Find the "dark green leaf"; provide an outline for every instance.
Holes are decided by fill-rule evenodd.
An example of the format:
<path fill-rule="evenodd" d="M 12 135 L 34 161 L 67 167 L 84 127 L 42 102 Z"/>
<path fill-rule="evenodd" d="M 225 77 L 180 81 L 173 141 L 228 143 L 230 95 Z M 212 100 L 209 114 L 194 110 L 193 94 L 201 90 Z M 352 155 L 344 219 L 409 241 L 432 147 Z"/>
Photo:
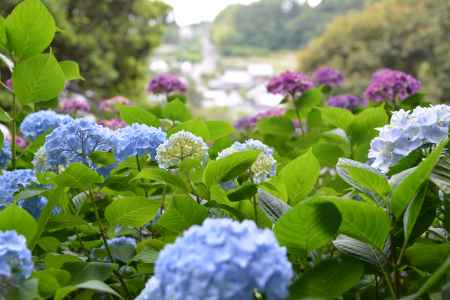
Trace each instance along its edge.
<path fill-rule="evenodd" d="M 105 216 L 110 225 L 116 225 L 130 226 L 134 227 L 139 228 L 150 222 L 156 214 L 160 206 L 160 202 L 142 197 L 128 197 L 115 200 L 105 209 Z"/>
<path fill-rule="evenodd" d="M 31 215 L 25 210 L 19 207 L 14 204 L 8 206 L 4 209 L 0 211 L 0 231 L 15 230 L 19 234 L 23 235 L 27 240 L 29 245 L 37 230 L 37 223 Z"/>

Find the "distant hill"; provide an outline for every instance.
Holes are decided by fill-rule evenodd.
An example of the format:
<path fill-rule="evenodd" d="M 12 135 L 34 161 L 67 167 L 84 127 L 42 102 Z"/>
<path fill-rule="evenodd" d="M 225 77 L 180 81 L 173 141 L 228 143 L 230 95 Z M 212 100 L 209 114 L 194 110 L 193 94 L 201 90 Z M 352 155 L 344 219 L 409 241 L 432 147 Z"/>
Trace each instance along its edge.
<path fill-rule="evenodd" d="M 276 50 L 291 49 L 299 49 L 308 43 L 311 39 L 320 35 L 324 30 L 326 26 L 334 17 L 344 14 L 350 10 L 357 10 L 363 8 L 367 0 L 323 0 L 321 4 L 314 8 L 307 5 L 301 5 L 297 0 L 262 0 L 250 5 L 234 5 L 230 6 L 220 13 L 213 23 L 211 31 L 213 41 L 224 55 L 252 55 Z"/>

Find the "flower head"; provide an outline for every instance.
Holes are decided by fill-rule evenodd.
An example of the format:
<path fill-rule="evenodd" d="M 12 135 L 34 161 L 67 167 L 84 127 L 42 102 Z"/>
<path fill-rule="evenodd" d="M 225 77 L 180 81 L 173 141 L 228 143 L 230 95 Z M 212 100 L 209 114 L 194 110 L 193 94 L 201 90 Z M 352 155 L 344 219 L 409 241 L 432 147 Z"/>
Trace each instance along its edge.
<path fill-rule="evenodd" d="M 155 267 L 155 274 L 138 297 L 137 300 L 159 299 L 163 300 L 200 299 L 219 299 L 223 300 L 234 299 L 251 300 L 255 290 L 266 295 L 266 299 L 271 300 L 285 299 L 288 295 L 288 288 L 293 276 L 292 266 L 287 258 L 286 250 L 278 245 L 272 231 L 265 229 L 260 229 L 251 221 L 245 221 L 241 223 L 228 219 L 207 219 L 201 226 L 195 225 L 189 229 L 171 245 L 167 246 L 161 251 Z"/>
<path fill-rule="evenodd" d="M 27 115 L 20 125 L 20 131 L 24 137 L 30 140 L 34 140 L 41 135 L 62 125 L 72 121 L 72 119 L 70 116 L 58 114 L 53 111 L 46 110 L 44 111 L 40 111 Z"/>
<path fill-rule="evenodd" d="M 107 152 L 112 151 L 113 147 L 112 136 L 112 131 L 102 126 L 96 124 L 95 121 L 88 119 L 77 119 L 55 129 L 52 133 L 47 136 L 44 146 L 47 157 L 47 163 L 51 166 L 55 167 L 66 166 L 76 162 L 84 163 L 91 166 L 89 155 L 98 151 Z"/>
<path fill-rule="evenodd" d="M 450 122 L 450 105 L 437 105 L 429 107 L 418 107 L 411 112 L 400 110 L 393 113 L 390 124 L 378 129 L 380 135 L 372 140 L 369 152 L 369 160 L 372 166 L 383 172 L 388 172 L 390 168 L 411 152 L 425 145 L 436 144 L 447 138 Z"/>
<path fill-rule="evenodd" d="M 302 73 L 298 72 L 287 71 L 272 78 L 269 82 L 267 86 L 267 91 L 272 94 L 280 94 L 284 96 L 288 96 L 289 95 L 293 97 L 298 97 L 306 91 L 314 87 L 314 82 L 306 75 Z"/>
<path fill-rule="evenodd" d="M 155 159 L 156 153 L 156 148 L 166 141 L 166 134 L 161 129 L 141 124 L 134 124 L 121 129 L 120 129 L 115 132 L 113 140 L 114 142 L 115 154 L 118 161 L 123 161 L 132 156 L 137 156 L 150 155 L 152 159 Z"/>
<path fill-rule="evenodd" d="M 0 149 L 0 168 L 5 168 L 12 157 L 10 145 L 9 141 L 6 138 L 5 140 L 4 138 L 2 147 Z"/>
<path fill-rule="evenodd" d="M 225 157 L 238 152 L 256 150 L 261 152 L 254 163 L 250 168 L 251 175 L 254 182 L 258 184 L 265 181 L 276 174 L 276 161 L 273 157 L 273 149 L 272 149 L 258 140 L 250 139 L 242 143 L 236 142 L 231 146 L 221 151 L 218 155 L 218 159 Z"/>
<path fill-rule="evenodd" d="M 157 148 L 156 159 L 160 167 L 166 169 L 179 167 L 180 163 L 185 160 L 198 159 L 204 164 L 208 159 L 208 147 L 201 137 L 196 136 L 190 132 L 184 131 L 179 131 L 170 136 L 166 141 Z"/>
<path fill-rule="evenodd" d="M 16 136 L 16 145 L 23 149 L 26 148 L 28 143 L 27 142 L 25 139 L 19 136 Z"/>
<path fill-rule="evenodd" d="M 285 109 L 281 107 L 274 107 L 270 109 L 262 112 L 260 112 L 252 116 L 246 117 L 240 119 L 236 122 L 235 127 L 238 129 L 245 129 L 254 127 L 260 119 L 261 120 L 267 118 L 281 116 L 285 113 Z"/>
<path fill-rule="evenodd" d="M 30 251 L 27 247 L 25 238 L 21 235 L 19 235 L 14 231 L 0 231 L 0 287 L 20 284 L 30 277 L 33 270 L 32 256 Z M 0 298 L 5 295 L 1 293 L 8 292 L 2 288 L 0 291 Z"/>
<path fill-rule="evenodd" d="M 131 101 L 127 98 L 122 96 L 117 96 L 101 101 L 99 105 L 99 109 L 100 111 L 112 113 L 117 112 L 117 107 L 120 105 L 128 106 L 131 105 Z"/>
<path fill-rule="evenodd" d="M 63 113 L 80 114 L 87 113 L 91 111 L 91 107 L 88 100 L 83 96 L 78 94 L 74 94 L 69 97 L 63 98 L 59 101 L 59 110 Z"/>
<path fill-rule="evenodd" d="M 323 85 L 331 87 L 335 87 L 339 86 L 343 83 L 344 79 L 344 76 L 340 72 L 333 68 L 325 66 L 325 67 L 318 68 L 313 74 L 314 82 L 317 84 Z"/>
<path fill-rule="evenodd" d="M 187 87 L 177 76 L 170 74 L 163 74 L 155 77 L 150 81 L 148 87 L 148 91 L 154 94 L 170 94 L 175 92 L 184 93 L 187 91 Z"/>
<path fill-rule="evenodd" d="M 132 238 L 128 237 L 116 237 L 118 238 L 114 238 L 107 241 L 108 245 L 113 246 L 129 245 L 128 246 L 136 247 L 136 240 Z"/>
<path fill-rule="evenodd" d="M 374 73 L 372 80 L 364 93 L 365 100 L 377 102 L 390 101 L 395 101 L 397 100 L 402 101 L 415 94 L 421 89 L 421 83 L 415 78 L 407 74 L 400 71 L 388 69 L 382 69 Z"/>
<path fill-rule="evenodd" d="M 367 100 L 361 98 L 357 96 L 349 95 L 339 95 L 337 96 L 333 96 L 329 98 L 327 103 L 330 106 L 342 108 L 349 110 L 355 110 L 356 108 L 363 107 L 367 106 Z"/>
<path fill-rule="evenodd" d="M 97 123 L 112 130 L 115 130 L 126 127 L 127 125 L 122 119 L 114 118 L 115 119 L 105 120 L 99 120 Z"/>

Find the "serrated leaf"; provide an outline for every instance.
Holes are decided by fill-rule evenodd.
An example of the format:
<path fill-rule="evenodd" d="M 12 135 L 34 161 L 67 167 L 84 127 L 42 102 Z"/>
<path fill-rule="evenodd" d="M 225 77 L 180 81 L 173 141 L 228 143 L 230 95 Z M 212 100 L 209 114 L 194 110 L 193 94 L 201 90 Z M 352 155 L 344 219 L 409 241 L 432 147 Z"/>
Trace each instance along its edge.
<path fill-rule="evenodd" d="M 155 216 L 157 212 L 160 207 L 160 202 L 152 200 L 142 197 L 128 197 L 126 198 L 118 199 L 112 202 L 105 210 L 105 215 L 107 222 L 113 226 L 117 225 L 130 226 L 134 227 L 139 228 L 150 222 Z"/>
<path fill-rule="evenodd" d="M 165 105 L 162 109 L 162 114 L 164 118 L 167 118 L 173 120 L 181 121 L 183 122 L 188 120 L 192 117 L 190 112 L 184 103 L 177 99 L 175 100 L 170 102 Z"/>
<path fill-rule="evenodd" d="M 37 223 L 33 217 L 25 210 L 21 208 L 14 204 L 8 206 L 4 209 L 0 211 L 0 231 L 15 230 L 19 234 L 23 235 L 26 239 L 29 244 L 36 233 L 37 229 Z"/>
<path fill-rule="evenodd" d="M 417 242 L 405 251 L 405 255 L 410 264 L 425 270 L 431 271 L 440 266 L 450 255 L 450 242 L 439 244 L 435 243 Z"/>
<path fill-rule="evenodd" d="M 175 175 L 166 170 L 158 168 L 147 168 L 138 173 L 137 175 L 133 180 L 133 181 L 137 180 L 144 179 L 152 180 L 165 183 L 173 187 L 184 191 L 188 191 L 188 187 L 181 177 Z"/>
<path fill-rule="evenodd" d="M 61 61 L 60 64 L 60 66 L 64 73 L 67 81 L 74 80 L 84 79 L 81 75 L 78 63 L 77 63 L 73 61 Z"/>
<path fill-rule="evenodd" d="M 354 115 L 349 111 L 345 109 L 334 107 L 322 107 L 318 110 L 320 110 L 322 119 L 326 124 L 329 124 L 337 128 L 342 128 L 340 129 L 346 130 L 354 120 Z"/>
<path fill-rule="evenodd" d="M 197 136 L 201 137 L 204 141 L 208 141 L 210 139 L 210 135 L 208 127 L 204 121 L 199 119 L 192 119 L 194 120 L 189 120 L 182 123 L 178 125 L 169 131 L 170 134 L 172 134 L 182 130 L 190 132 Z"/>
<path fill-rule="evenodd" d="M 75 188 L 81 190 L 86 190 L 96 184 L 102 183 L 104 181 L 103 177 L 96 172 L 85 165 L 81 163 L 74 163 L 67 168 L 64 172 L 59 175 L 55 176 L 52 180 L 60 187 L 64 187 Z"/>
<path fill-rule="evenodd" d="M 148 111 L 142 108 L 138 107 L 135 107 L 123 106 L 119 108 L 120 115 L 122 120 L 123 120 L 128 124 L 130 125 L 136 123 L 141 124 L 145 124 L 149 126 L 156 126 L 156 127 L 160 125 L 160 122 L 158 118 L 154 115 Z"/>
<path fill-rule="evenodd" d="M 114 295 L 120 299 L 123 299 L 117 292 L 105 283 L 101 281 L 95 280 L 91 280 L 79 284 L 74 286 L 69 286 L 62 288 L 58 289 L 55 295 L 55 300 L 60 300 L 65 299 L 67 295 L 79 289 L 88 289 L 97 291 L 107 293 Z"/>
<path fill-rule="evenodd" d="M 235 128 L 228 123 L 223 121 L 206 121 L 206 124 L 208 128 L 210 135 L 210 140 L 214 141 L 228 136 L 235 132 Z"/>

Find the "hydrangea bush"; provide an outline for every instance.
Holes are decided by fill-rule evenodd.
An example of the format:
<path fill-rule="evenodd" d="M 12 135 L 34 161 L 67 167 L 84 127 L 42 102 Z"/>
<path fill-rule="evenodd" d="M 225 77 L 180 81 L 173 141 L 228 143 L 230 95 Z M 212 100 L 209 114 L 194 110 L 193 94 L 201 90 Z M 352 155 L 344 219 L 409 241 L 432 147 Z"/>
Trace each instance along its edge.
<path fill-rule="evenodd" d="M 70 61 L 59 62 L 48 48 L 57 28 L 52 16 L 40 0 L 24 0 L 4 19 L 0 17 L 0 52 L 14 63 L 10 84 L 1 79 L 13 109 L 1 110 L 0 161 L 0 299 L 156 299 L 224 299 L 446 299 L 449 278 L 450 184 L 449 132 L 450 108 L 447 104 L 431 106 L 420 92 L 420 81 L 400 71 L 384 69 L 374 74 L 364 95 L 338 95 L 343 74 L 327 66 L 310 75 L 291 71 L 274 77 L 267 85 L 268 91 L 286 97 L 277 107 L 247 118 L 236 126 L 225 121 L 200 119 L 194 115 L 181 95 L 188 88 L 174 75 L 155 77 L 149 85 L 150 92 L 167 95 L 167 103 L 135 106 L 119 97 L 102 102 L 97 111 L 96 99 L 91 95 L 92 108 L 76 102 L 64 103 L 66 81 L 81 79 L 77 63 Z M 28 141 L 19 146 L 19 131 Z M 45 74 L 46 80 L 41 80 L 37 74 Z"/>

